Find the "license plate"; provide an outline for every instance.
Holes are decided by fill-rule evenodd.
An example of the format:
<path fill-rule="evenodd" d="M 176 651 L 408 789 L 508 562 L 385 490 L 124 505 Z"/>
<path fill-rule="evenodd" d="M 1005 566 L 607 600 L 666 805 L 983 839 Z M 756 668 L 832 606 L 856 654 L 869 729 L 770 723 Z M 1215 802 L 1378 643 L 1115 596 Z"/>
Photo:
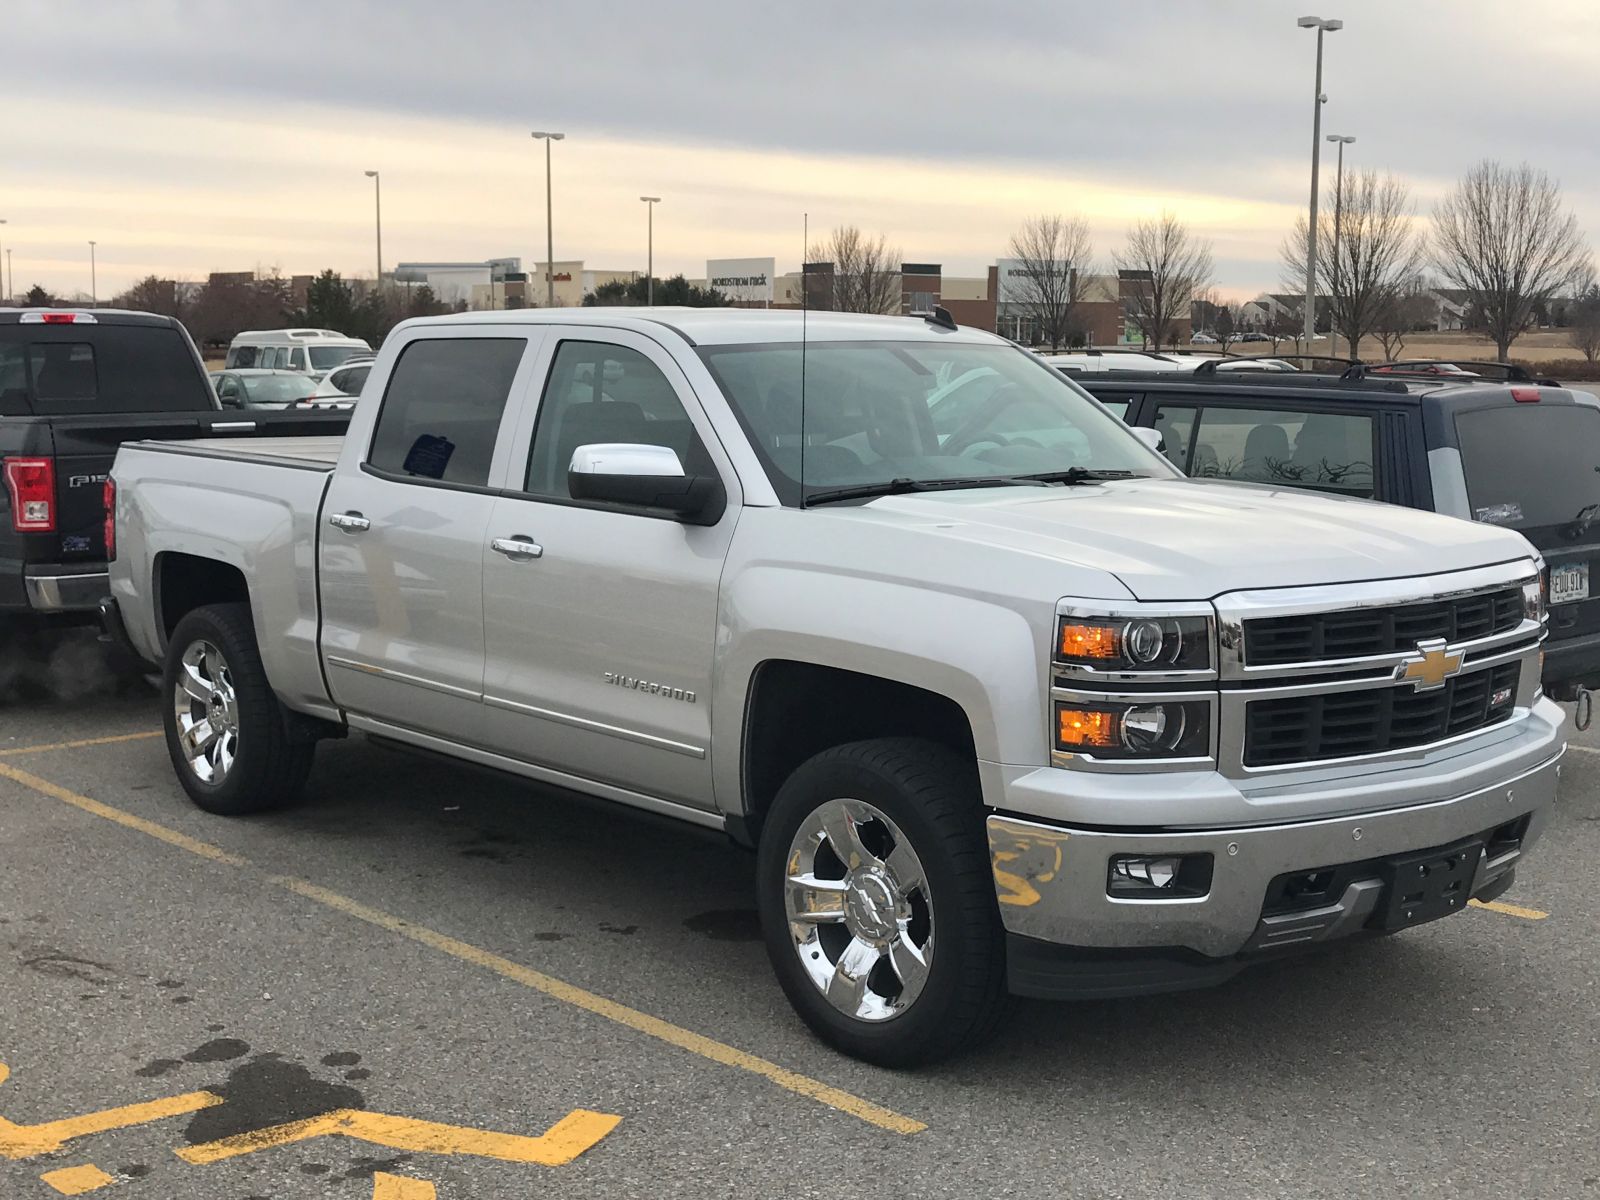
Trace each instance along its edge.
<path fill-rule="evenodd" d="M 1449 915 L 1465 908 L 1484 846 L 1482 839 L 1468 839 L 1453 846 L 1390 859 L 1384 864 L 1388 891 L 1380 926 L 1390 930 L 1402 929 Z"/>
<path fill-rule="evenodd" d="M 1589 564 L 1585 562 L 1562 564 L 1550 567 L 1549 604 L 1555 605 L 1588 599 L 1589 593 Z"/>

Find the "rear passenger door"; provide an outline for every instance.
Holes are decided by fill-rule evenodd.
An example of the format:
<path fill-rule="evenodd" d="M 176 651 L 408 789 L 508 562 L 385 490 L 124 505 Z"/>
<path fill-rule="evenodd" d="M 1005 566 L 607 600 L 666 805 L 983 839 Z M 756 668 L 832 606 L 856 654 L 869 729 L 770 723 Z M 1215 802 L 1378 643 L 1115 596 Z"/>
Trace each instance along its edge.
<path fill-rule="evenodd" d="M 482 572 L 490 516 L 510 458 L 510 440 L 501 433 L 516 423 L 518 400 L 527 387 L 536 350 L 545 335 L 534 326 L 429 328 L 402 345 L 388 378 L 369 444 L 356 470 L 336 470 L 325 501 L 318 550 L 323 623 L 322 642 L 331 694 L 349 712 L 461 742 L 480 744 L 484 652 Z"/>
<path fill-rule="evenodd" d="M 489 543 L 521 552 L 489 551 L 483 568 L 486 660 L 484 727 L 492 747 L 514 758 L 553 767 L 570 776 L 681 804 L 709 808 L 711 703 L 719 579 L 741 503 L 737 479 L 688 381 L 671 357 L 651 338 L 617 329 L 556 329 L 540 402 L 516 432 L 510 484 L 493 506 Z M 574 499 L 568 488 L 568 465 L 579 446 L 608 443 L 647 444 L 672 448 L 688 475 L 718 475 L 728 500 L 715 525 L 689 525 L 658 511 Z"/>

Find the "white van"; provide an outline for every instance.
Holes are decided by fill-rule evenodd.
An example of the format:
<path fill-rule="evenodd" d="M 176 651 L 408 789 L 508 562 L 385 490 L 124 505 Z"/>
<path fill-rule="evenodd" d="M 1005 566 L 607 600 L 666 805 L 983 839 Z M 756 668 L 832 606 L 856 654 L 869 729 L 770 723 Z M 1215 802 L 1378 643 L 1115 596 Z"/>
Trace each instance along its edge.
<path fill-rule="evenodd" d="M 368 342 L 332 330 L 298 328 L 240 332 L 231 342 L 226 356 L 225 369 L 259 368 L 301 371 L 321 377 L 357 353 L 371 353 L 372 349 Z"/>

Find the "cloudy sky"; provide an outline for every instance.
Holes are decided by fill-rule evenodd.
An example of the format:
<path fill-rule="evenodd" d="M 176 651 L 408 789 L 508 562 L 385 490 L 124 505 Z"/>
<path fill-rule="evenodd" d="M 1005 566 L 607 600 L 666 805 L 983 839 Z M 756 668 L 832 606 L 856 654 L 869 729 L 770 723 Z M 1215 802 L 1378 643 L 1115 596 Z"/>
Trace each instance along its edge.
<path fill-rule="evenodd" d="M 373 195 L 363 169 L 382 170 L 385 259 L 544 258 L 544 168 L 531 128 L 565 131 L 555 150 L 555 256 L 602 268 L 643 269 L 646 219 L 638 195 L 657 194 L 656 271 L 703 275 L 706 257 L 776 256 L 780 272 L 800 263 L 802 212 L 816 230 L 845 222 L 886 233 L 908 260 L 941 262 L 947 274 L 980 274 L 1030 213 L 1079 213 L 1090 221 L 1101 256 L 1120 243 L 1131 220 L 1169 208 L 1214 243 L 1219 287 L 1240 296 L 1278 284 L 1277 246 L 1307 200 L 1314 35 L 1294 25 L 1305 10 L 1346 21 L 1326 42 L 1324 130 L 1357 135 L 1349 161 L 1402 174 L 1423 212 L 1465 167 L 1486 156 L 1528 160 L 1558 176 L 1587 232 L 1600 237 L 1600 2 L 1569 0 L 1314 0 L 1323 9 L 1273 0 L 467 0 L 5 0 L 0 35 L 6 66 L 6 117 L 0 133 L 0 243 L 13 250 L 15 285 L 88 292 L 88 239 L 97 239 L 101 297 L 149 273 L 201 280 L 209 270 L 373 271 Z"/>

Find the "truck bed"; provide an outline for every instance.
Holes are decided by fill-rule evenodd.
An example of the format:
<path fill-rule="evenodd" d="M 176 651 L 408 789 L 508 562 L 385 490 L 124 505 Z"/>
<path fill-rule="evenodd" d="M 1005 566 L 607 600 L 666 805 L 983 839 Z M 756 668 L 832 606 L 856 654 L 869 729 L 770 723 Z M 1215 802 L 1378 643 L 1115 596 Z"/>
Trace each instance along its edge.
<path fill-rule="evenodd" d="M 232 438 L 207 438 L 179 442 L 149 441 L 133 443 L 141 449 L 159 452 L 289 467 L 326 473 L 333 469 L 341 451 L 343 435 L 331 436 L 257 437 L 244 441 Z"/>

